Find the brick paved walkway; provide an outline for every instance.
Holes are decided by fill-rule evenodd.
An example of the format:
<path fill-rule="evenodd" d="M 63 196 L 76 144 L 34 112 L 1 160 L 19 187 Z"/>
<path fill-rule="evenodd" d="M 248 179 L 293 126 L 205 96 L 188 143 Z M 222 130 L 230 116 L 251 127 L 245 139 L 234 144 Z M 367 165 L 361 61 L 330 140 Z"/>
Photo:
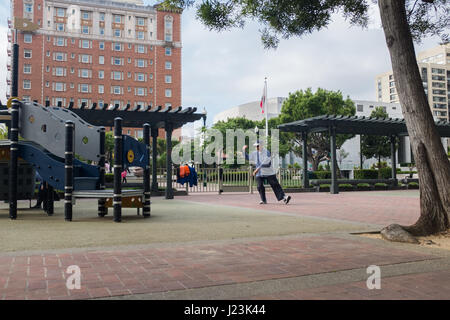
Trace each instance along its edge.
<path fill-rule="evenodd" d="M 431 255 L 377 246 L 376 244 L 328 236 L 309 236 L 289 239 L 276 239 L 230 243 L 190 245 L 156 246 L 148 248 L 127 249 L 72 253 L 48 253 L 29 255 L 0 256 L 0 299 L 79 299 L 186 289 L 292 277 L 366 267 L 373 264 L 382 265 L 437 258 Z M 80 290 L 67 290 L 65 280 L 67 267 L 74 264 L 81 268 L 82 281 Z"/>
<path fill-rule="evenodd" d="M 300 290 L 279 292 L 275 295 L 263 295 L 244 297 L 240 299 L 251 300 L 272 300 L 276 299 L 289 300 L 325 300 L 329 299 L 338 300 L 435 300 L 450 300 L 450 270 L 439 271 L 416 274 L 411 274 L 392 277 L 382 278 L 380 289 L 376 289 L 368 290 L 365 281 L 353 282 Z"/>
<path fill-rule="evenodd" d="M 269 187 L 266 191 L 268 205 L 259 205 L 259 196 L 256 190 L 255 194 L 243 193 L 228 193 L 220 195 L 221 196 L 201 193 L 191 193 L 188 197 L 184 197 L 187 201 L 191 201 L 216 205 L 236 206 L 261 210 L 267 210 L 306 216 L 329 218 L 348 221 L 385 225 L 395 223 L 407 225 L 412 224 L 417 220 L 420 214 L 419 207 L 419 199 L 418 195 L 413 197 L 418 191 L 406 191 L 391 193 L 390 191 L 352 192 L 342 192 L 336 195 L 321 192 L 295 193 L 290 194 L 292 198 L 291 202 L 287 205 L 277 201 Z"/>
<path fill-rule="evenodd" d="M 222 240 L 205 239 L 201 241 L 188 243 L 176 242 L 157 243 L 146 245 L 112 248 L 70 249 L 55 251 L 0 253 L 0 300 L 13 299 L 79 299 L 115 297 L 152 299 L 210 297 L 227 299 L 450 299 L 450 254 L 444 250 L 429 250 L 412 245 L 397 244 L 345 234 L 335 231 L 331 233 L 304 234 L 285 236 L 267 236 Z M 270 204 L 263 206 L 258 205 L 258 195 L 240 194 L 209 195 L 195 194 L 181 199 L 201 203 L 214 210 L 214 205 L 229 208 L 246 208 L 269 211 L 274 214 L 287 214 L 295 216 L 308 216 L 382 225 L 393 223 L 409 224 L 415 221 L 419 213 L 418 198 L 414 193 L 375 193 L 342 193 L 338 195 L 311 193 L 293 194 L 293 202 L 289 205 L 277 204 L 271 193 L 269 197 Z M 382 276 L 382 290 L 368 290 L 364 280 L 367 276 L 365 270 L 370 265 L 377 265 L 389 271 Z M 78 265 L 81 269 L 81 290 L 68 290 L 66 286 L 66 268 L 71 265 Z M 240 210 L 236 209 L 232 212 L 237 215 Z M 326 219 L 319 221 L 327 224 Z M 270 223 L 276 224 L 276 219 Z"/>

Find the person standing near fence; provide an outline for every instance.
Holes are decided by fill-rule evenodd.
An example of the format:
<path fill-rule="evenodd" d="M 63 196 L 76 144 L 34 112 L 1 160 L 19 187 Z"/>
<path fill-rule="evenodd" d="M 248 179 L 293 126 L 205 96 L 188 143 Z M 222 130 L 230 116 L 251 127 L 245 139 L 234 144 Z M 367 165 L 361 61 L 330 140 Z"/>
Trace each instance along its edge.
<path fill-rule="evenodd" d="M 286 196 L 282 188 L 277 179 L 275 170 L 272 168 L 271 155 L 269 151 L 263 148 L 258 140 L 254 145 L 256 147 L 256 151 L 252 152 L 250 155 L 246 153 L 247 145 L 243 146 L 243 152 L 245 156 L 245 159 L 250 161 L 250 163 L 254 164 L 256 168 L 253 172 L 253 174 L 256 178 L 257 188 L 261 199 L 260 204 L 267 204 L 264 183 L 264 179 L 268 179 L 267 180 L 275 194 L 278 201 L 284 200 L 282 201 L 286 204 L 288 204 L 292 196 Z"/>

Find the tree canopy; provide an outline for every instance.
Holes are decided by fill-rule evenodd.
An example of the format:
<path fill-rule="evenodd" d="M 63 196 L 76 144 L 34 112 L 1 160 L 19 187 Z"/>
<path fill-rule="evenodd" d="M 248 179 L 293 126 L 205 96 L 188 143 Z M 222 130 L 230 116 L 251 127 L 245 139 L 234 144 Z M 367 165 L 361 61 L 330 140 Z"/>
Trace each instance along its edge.
<path fill-rule="evenodd" d="M 284 101 L 278 121 L 279 124 L 301 120 L 322 115 L 346 115 L 350 116 L 355 115 L 356 111 L 353 101 L 348 97 L 344 99 L 340 91 L 331 91 L 319 88 L 314 93 L 309 87 L 306 91 L 300 90 L 290 93 L 288 99 Z M 312 133 L 308 135 L 308 159 L 312 164 L 313 170 L 317 170 L 319 163 L 329 158 L 330 148 L 329 135 L 324 133 Z M 301 145 L 302 141 L 301 133 L 283 132 L 280 135 L 280 146 L 285 145 L 298 156 L 303 157 Z M 353 136 L 351 135 L 338 134 L 337 137 L 337 148 L 340 148 L 345 141 Z"/>
<path fill-rule="evenodd" d="M 322 29 L 328 26 L 332 20 L 332 14 L 341 13 L 346 20 L 352 25 L 367 27 L 369 19 L 369 13 L 370 2 L 377 2 L 372 0 L 240 0 L 165 0 L 162 5 L 169 7 L 187 8 L 196 5 L 196 16 L 209 30 L 218 31 L 228 30 L 232 28 L 243 28 L 248 20 L 256 21 L 262 25 L 261 34 L 261 39 L 265 48 L 277 48 L 280 39 L 288 39 L 295 36 L 299 37 Z M 407 10 L 407 18 L 414 41 L 418 41 L 425 36 L 440 36 L 444 42 L 449 40 L 448 30 L 450 23 L 450 7 L 447 0 L 429 0 L 425 1 L 411 0 L 405 0 L 405 6 Z"/>
<path fill-rule="evenodd" d="M 363 135 L 361 137 L 361 151 L 364 156 L 369 159 L 374 157 L 378 159 L 378 168 L 381 168 L 381 158 L 387 157 L 391 154 L 390 144 L 390 140 L 387 136 Z M 389 118 L 388 113 L 381 107 L 376 107 L 371 113 L 370 117 L 377 118 Z"/>

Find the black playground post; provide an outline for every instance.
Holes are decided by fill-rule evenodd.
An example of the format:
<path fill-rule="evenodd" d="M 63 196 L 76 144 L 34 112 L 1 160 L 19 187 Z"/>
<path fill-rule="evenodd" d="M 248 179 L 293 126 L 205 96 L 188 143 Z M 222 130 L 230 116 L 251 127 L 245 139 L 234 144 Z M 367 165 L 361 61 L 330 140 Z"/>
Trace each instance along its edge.
<path fill-rule="evenodd" d="M 65 190 L 64 203 L 65 221 L 72 221 L 72 203 L 73 181 L 73 169 L 74 147 L 74 124 L 71 120 L 65 122 Z"/>
<path fill-rule="evenodd" d="M 166 123 L 165 129 L 166 131 L 166 170 L 167 174 L 166 178 L 167 184 L 165 194 L 165 198 L 168 199 L 172 199 L 174 198 L 172 186 L 172 135 L 173 127 L 172 123 Z"/>
<path fill-rule="evenodd" d="M 99 130 L 100 139 L 99 162 L 98 167 L 99 165 L 99 190 L 104 190 L 105 188 L 105 127 L 101 127 Z M 98 200 L 98 216 L 103 217 L 107 214 L 106 208 L 105 203 L 106 205 L 106 199 L 102 198 Z"/>
<path fill-rule="evenodd" d="M 50 216 L 52 216 L 54 213 L 54 189 L 51 185 L 47 183 L 47 190 L 46 194 L 47 204 L 47 208 L 46 213 Z"/>
<path fill-rule="evenodd" d="M 147 163 L 144 169 L 144 174 L 143 172 L 144 178 L 143 177 L 144 190 L 144 201 L 143 214 L 144 218 L 146 217 L 150 217 L 150 210 L 151 212 L 150 203 L 150 196 L 151 192 L 150 187 L 150 135 L 150 126 L 147 122 L 143 127 L 143 133 L 144 143 L 146 147 L 146 152 L 147 150 L 146 157 Z"/>
<path fill-rule="evenodd" d="M 158 128 L 153 126 L 152 126 L 151 130 L 152 142 L 152 189 L 156 194 L 158 191 L 157 170 L 157 146 Z"/>
<path fill-rule="evenodd" d="M 16 98 L 12 102 L 11 114 L 10 143 L 10 155 L 9 178 L 9 213 L 10 219 L 15 220 L 17 217 L 17 192 L 18 170 L 18 146 L 19 124 L 19 107 L 20 103 Z"/>
<path fill-rule="evenodd" d="M 114 217 L 114 222 L 121 222 L 122 211 L 121 200 L 122 199 L 121 176 L 123 160 L 122 158 L 123 156 L 122 151 L 123 147 L 122 132 L 122 118 L 118 117 L 114 119 L 114 195 L 113 199 Z"/>

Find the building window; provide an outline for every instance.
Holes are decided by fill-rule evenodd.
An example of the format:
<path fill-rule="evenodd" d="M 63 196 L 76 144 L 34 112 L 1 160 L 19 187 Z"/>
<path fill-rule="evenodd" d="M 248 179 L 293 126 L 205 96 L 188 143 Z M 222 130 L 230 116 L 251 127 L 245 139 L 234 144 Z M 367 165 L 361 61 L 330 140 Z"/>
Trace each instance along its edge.
<path fill-rule="evenodd" d="M 82 18 L 82 19 L 87 20 L 91 19 L 90 18 L 90 12 L 84 11 L 81 12 Z"/>
<path fill-rule="evenodd" d="M 105 21 L 105 13 L 103 12 L 102 11 L 99 15 L 99 20 L 101 21 Z"/>
<path fill-rule="evenodd" d="M 98 92 L 99 94 L 103 94 L 104 92 L 104 85 L 98 85 Z"/>
<path fill-rule="evenodd" d="M 100 79 L 104 79 L 104 71 L 103 70 L 99 70 L 98 77 Z"/>
<path fill-rule="evenodd" d="M 105 33 L 105 29 L 104 28 L 100 28 L 99 31 L 100 35 L 104 35 Z"/>
<path fill-rule="evenodd" d="M 24 11 L 27 13 L 33 13 L 33 5 L 30 3 L 25 3 L 24 6 Z"/>
<path fill-rule="evenodd" d="M 138 96 L 143 96 L 145 95 L 145 91 L 144 88 L 139 87 L 137 88 L 136 89 L 135 95 L 136 94 Z"/>
<path fill-rule="evenodd" d="M 32 57 L 32 50 L 30 49 L 24 49 L 24 58 L 27 59 L 31 59 Z"/>
<path fill-rule="evenodd" d="M 144 40 L 145 39 L 145 35 L 143 31 L 138 31 L 137 34 L 137 39 L 142 40 Z"/>
<path fill-rule="evenodd" d="M 56 30 L 56 31 L 63 32 L 64 30 L 64 24 L 62 23 L 57 23 L 55 24 Z"/>
<path fill-rule="evenodd" d="M 29 80 L 23 80 L 23 89 L 27 90 L 30 89 L 31 89 L 31 81 Z"/>
<path fill-rule="evenodd" d="M 145 24 L 145 18 L 139 17 L 137 17 L 136 20 L 136 24 L 139 26 L 144 26 Z"/>
<path fill-rule="evenodd" d="M 114 43 L 113 47 L 114 49 L 114 51 L 122 51 L 122 44 L 120 43 Z"/>
<path fill-rule="evenodd" d="M 113 86 L 112 88 L 113 94 L 118 95 L 122 94 L 121 93 L 121 87 L 119 86 Z"/>
<path fill-rule="evenodd" d="M 114 23 L 122 23 L 122 16 L 120 15 L 114 15 Z"/>
<path fill-rule="evenodd" d="M 172 97 L 172 90 L 170 89 L 166 89 L 165 92 L 165 97 Z"/>
<path fill-rule="evenodd" d="M 137 53 L 145 53 L 145 46 L 143 45 L 137 45 L 136 49 L 137 51 Z"/>
<path fill-rule="evenodd" d="M 104 63 L 104 56 L 99 56 L 99 64 L 103 65 Z"/>
<path fill-rule="evenodd" d="M 24 35 L 24 42 L 27 43 L 32 43 L 32 34 L 26 33 Z"/>
<path fill-rule="evenodd" d="M 122 65 L 122 58 L 118 57 L 113 57 L 112 59 L 113 63 L 111 64 L 116 65 Z"/>
<path fill-rule="evenodd" d="M 170 75 L 165 75 L 165 83 L 172 83 L 172 76 Z M 360 111 L 359 109 L 358 111 Z"/>
<path fill-rule="evenodd" d="M 113 32 L 114 36 L 115 37 L 121 37 L 121 30 L 119 29 L 114 29 L 114 34 Z"/>
<path fill-rule="evenodd" d="M 56 8 L 56 16 L 59 17 L 65 17 L 65 9 L 63 8 Z"/>
<path fill-rule="evenodd" d="M 118 71 L 114 71 L 113 70 L 112 75 L 113 80 L 122 80 L 122 73 Z"/>
<path fill-rule="evenodd" d="M 82 56 L 81 54 L 80 61 L 82 63 L 90 63 L 90 56 L 88 55 L 83 54 Z"/>
<path fill-rule="evenodd" d="M 166 47 L 165 50 L 165 55 L 167 56 L 171 56 L 172 54 L 172 48 L 170 47 Z"/>
<path fill-rule="evenodd" d="M 143 59 L 137 59 L 136 62 L 136 66 L 140 68 L 144 68 L 145 66 L 145 60 Z"/>
<path fill-rule="evenodd" d="M 65 39 L 62 37 L 57 37 L 55 41 L 55 45 L 58 46 L 65 46 Z"/>
<path fill-rule="evenodd" d="M 90 47 L 90 41 L 88 40 L 81 40 L 81 47 L 84 49 L 89 49 Z"/>
<path fill-rule="evenodd" d="M 82 26 L 82 34 L 89 34 L 89 26 Z"/>
<path fill-rule="evenodd" d="M 105 46 L 105 43 L 103 42 L 99 42 L 99 48 L 100 50 L 104 50 Z"/>
<path fill-rule="evenodd" d="M 171 70 L 172 68 L 172 63 L 170 61 L 166 61 L 165 64 L 165 69 L 167 70 Z"/>
<path fill-rule="evenodd" d="M 89 93 L 89 84 L 80 84 L 80 92 L 85 93 Z"/>
<path fill-rule="evenodd" d="M 136 73 L 136 81 L 143 82 L 145 81 L 145 74 L 143 73 Z"/>
<path fill-rule="evenodd" d="M 357 105 L 357 111 L 359 112 L 363 112 L 363 105 Z"/>
<path fill-rule="evenodd" d="M 54 85 L 54 91 L 60 92 L 64 91 L 64 83 L 59 82 L 55 82 Z"/>
<path fill-rule="evenodd" d="M 31 72 L 31 65 L 29 64 L 24 64 L 23 71 L 23 73 L 30 74 Z"/>
<path fill-rule="evenodd" d="M 89 78 L 90 70 L 88 69 L 80 69 L 80 77 L 83 78 Z"/>
<path fill-rule="evenodd" d="M 64 68 L 60 67 L 56 67 L 54 70 L 55 72 L 55 76 L 63 76 L 65 75 Z"/>

